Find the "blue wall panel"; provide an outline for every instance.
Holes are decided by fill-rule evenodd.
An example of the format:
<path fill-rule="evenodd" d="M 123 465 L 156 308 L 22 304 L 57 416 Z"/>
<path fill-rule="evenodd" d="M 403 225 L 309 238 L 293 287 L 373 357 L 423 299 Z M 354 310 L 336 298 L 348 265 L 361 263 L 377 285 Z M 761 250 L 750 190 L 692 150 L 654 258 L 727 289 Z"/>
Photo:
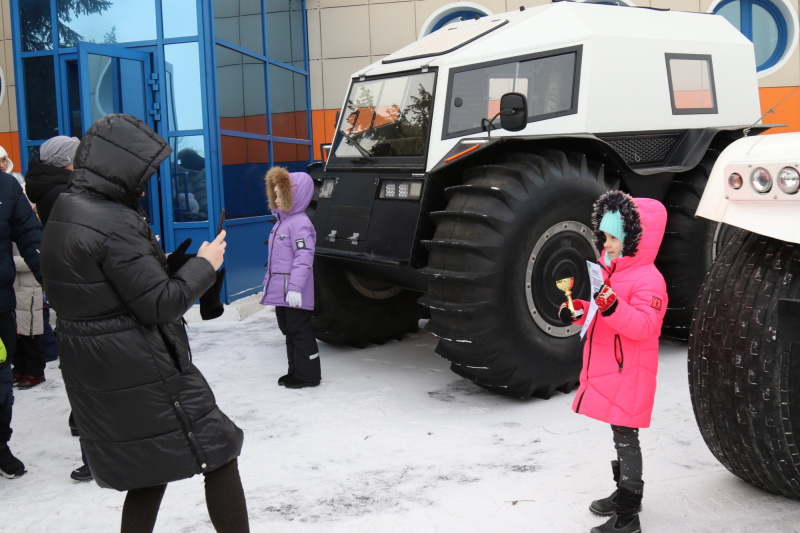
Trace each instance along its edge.
<path fill-rule="evenodd" d="M 224 265 L 227 270 L 228 290 L 231 300 L 250 294 L 258 292 L 261 288 L 265 272 L 264 265 L 267 261 L 268 249 L 264 242 L 268 240 L 273 223 L 268 221 L 268 217 L 259 217 L 259 222 L 249 218 L 246 223 L 237 223 L 237 221 L 231 221 L 226 224 L 227 236 L 226 260 Z"/>

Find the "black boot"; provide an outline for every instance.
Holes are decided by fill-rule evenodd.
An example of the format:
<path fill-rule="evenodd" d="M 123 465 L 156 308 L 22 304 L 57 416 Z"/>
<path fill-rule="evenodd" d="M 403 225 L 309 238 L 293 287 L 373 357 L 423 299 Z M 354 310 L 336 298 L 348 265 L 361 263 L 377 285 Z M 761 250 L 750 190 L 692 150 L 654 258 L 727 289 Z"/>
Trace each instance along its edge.
<path fill-rule="evenodd" d="M 590 533 L 640 533 L 642 531 L 638 514 L 641 504 L 643 493 L 643 487 L 644 483 L 629 483 L 630 488 L 623 486 L 619 487 L 617 493 L 617 499 L 615 511 L 606 523 L 598 527 L 592 528 Z"/>
<path fill-rule="evenodd" d="M 12 454 L 7 444 L 3 444 L 0 448 L 0 476 L 9 479 L 14 479 L 19 477 L 26 473 L 26 470 L 24 464 Z"/>
<path fill-rule="evenodd" d="M 615 507 L 618 492 L 616 489 L 610 496 L 593 501 L 590 506 L 590 511 L 595 514 L 601 516 L 609 516 L 613 514 Z M 620 475 L 620 464 L 618 460 L 611 461 L 611 464 L 615 486 L 618 486 Z"/>
<path fill-rule="evenodd" d="M 79 482 L 86 481 L 91 481 L 93 478 L 88 464 L 85 464 L 80 467 L 72 471 L 69 477 L 74 480 Z"/>

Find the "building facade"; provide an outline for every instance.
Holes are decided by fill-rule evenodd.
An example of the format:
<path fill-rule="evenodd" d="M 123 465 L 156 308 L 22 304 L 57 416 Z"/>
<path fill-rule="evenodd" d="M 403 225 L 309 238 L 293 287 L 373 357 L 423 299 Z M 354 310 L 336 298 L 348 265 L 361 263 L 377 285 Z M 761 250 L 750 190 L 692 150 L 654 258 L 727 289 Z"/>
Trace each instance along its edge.
<path fill-rule="evenodd" d="M 276 163 L 300 171 L 311 161 L 324 158 L 321 147 L 332 140 L 336 118 L 352 73 L 427 34 L 462 18 L 489 15 L 520 8 L 520 1 L 371 0 L 0 0 L 0 141 L 21 173 L 44 141 L 55 135 L 81 136 L 93 121 L 107 113 L 124 112 L 140 117 L 171 143 L 174 151 L 151 184 L 143 205 L 166 250 L 171 250 L 186 238 L 193 238 L 193 249 L 216 234 L 221 212 L 225 208 L 228 235 L 226 301 L 259 291 L 268 252 L 264 244 L 272 224 L 265 198 L 263 174 Z M 760 79 L 761 102 L 765 123 L 787 124 L 783 131 L 800 131 L 800 54 L 798 50 L 798 0 L 653 0 L 629 5 L 718 14 L 726 18 L 755 43 Z M 522 2 L 527 8 L 547 2 L 539 0 Z"/>
<path fill-rule="evenodd" d="M 279 164 L 294 170 L 304 170 L 310 159 L 310 126 L 305 9 L 302 0 L 3 0 L 5 64 L 1 65 L 7 76 L 0 128 L 9 131 L 0 139 L 24 171 L 28 160 L 38 157 L 39 146 L 54 134 L 81 137 L 93 122 L 107 113 L 128 113 L 142 119 L 169 142 L 174 151 L 152 182 L 142 204 L 166 251 L 188 238 L 194 240 L 192 250 L 215 235 L 224 208 L 228 246 L 226 300 L 260 290 L 267 250 L 264 244 L 272 224 L 266 202 L 263 177 L 270 165 Z M 18 101 L 9 101 L 8 92 L 16 95 Z"/>

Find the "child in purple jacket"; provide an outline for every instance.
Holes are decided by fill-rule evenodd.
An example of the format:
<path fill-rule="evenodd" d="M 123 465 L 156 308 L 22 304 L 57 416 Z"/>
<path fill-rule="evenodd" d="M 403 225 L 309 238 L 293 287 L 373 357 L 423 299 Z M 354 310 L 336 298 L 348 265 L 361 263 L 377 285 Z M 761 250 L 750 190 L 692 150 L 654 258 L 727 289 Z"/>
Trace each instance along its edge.
<path fill-rule="evenodd" d="M 288 373 L 278 379 L 278 384 L 290 388 L 315 387 L 321 382 L 321 370 L 317 343 L 311 325 L 311 317 L 314 306 L 313 264 L 316 235 L 313 225 L 305 212 L 312 198 L 314 189 L 312 178 L 304 172 L 289 173 L 287 169 L 277 166 L 270 169 L 265 177 L 269 206 L 277 220 L 270 234 L 267 270 L 264 281 L 264 294 L 260 303 L 274 306 L 279 328 L 286 337 Z"/>

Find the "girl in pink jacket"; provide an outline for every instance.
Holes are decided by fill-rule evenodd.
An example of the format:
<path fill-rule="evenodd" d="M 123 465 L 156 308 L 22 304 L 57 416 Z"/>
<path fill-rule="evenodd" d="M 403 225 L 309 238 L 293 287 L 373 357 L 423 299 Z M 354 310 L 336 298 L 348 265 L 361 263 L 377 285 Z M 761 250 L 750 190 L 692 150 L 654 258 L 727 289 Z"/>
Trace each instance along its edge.
<path fill-rule="evenodd" d="M 610 191 L 596 201 L 592 218 L 605 283 L 593 297 L 598 309 L 587 330 L 580 384 L 572 407 L 575 412 L 611 424 L 617 457 L 611 464 L 617 488 L 609 497 L 592 502 L 590 510 L 596 514 L 611 517 L 604 525 L 591 529 L 592 533 L 641 532 L 638 514 L 643 494 L 642 459 L 638 435 L 639 428 L 649 428 L 655 393 L 660 329 L 667 306 L 666 282 L 654 263 L 665 230 L 667 215 L 665 207 L 656 200 L 632 197 L 620 191 Z M 574 316 L 564 303 L 558 312 L 564 322 L 582 324 L 586 317 L 583 310 L 589 310 L 589 301 L 574 300 Z"/>

